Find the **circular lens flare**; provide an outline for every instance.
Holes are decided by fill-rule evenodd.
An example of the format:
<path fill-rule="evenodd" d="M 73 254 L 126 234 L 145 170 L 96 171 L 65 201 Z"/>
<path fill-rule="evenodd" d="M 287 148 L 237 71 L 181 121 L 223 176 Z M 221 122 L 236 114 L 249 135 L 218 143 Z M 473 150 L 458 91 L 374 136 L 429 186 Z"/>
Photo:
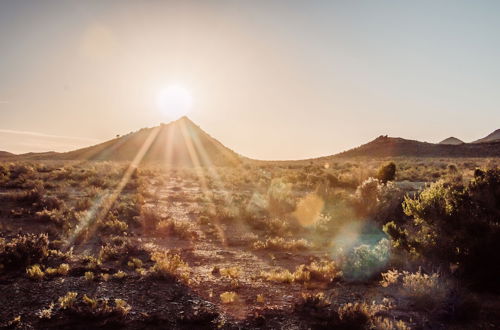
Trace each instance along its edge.
<path fill-rule="evenodd" d="M 157 105 L 161 112 L 170 118 L 176 119 L 185 115 L 190 111 L 193 105 L 193 100 L 191 94 L 188 89 L 187 89 L 181 85 L 176 84 L 170 85 L 160 90 L 157 96 Z"/>

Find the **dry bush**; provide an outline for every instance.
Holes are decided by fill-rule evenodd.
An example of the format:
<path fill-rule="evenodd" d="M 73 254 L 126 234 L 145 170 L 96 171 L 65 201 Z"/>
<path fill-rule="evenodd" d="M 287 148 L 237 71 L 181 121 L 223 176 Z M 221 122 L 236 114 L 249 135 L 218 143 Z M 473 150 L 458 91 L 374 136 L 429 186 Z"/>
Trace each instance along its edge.
<path fill-rule="evenodd" d="M 392 329 L 397 329 L 406 330 L 410 328 L 402 321 L 398 321 L 386 318 L 387 312 L 394 307 L 385 301 L 381 304 L 368 304 L 364 302 L 347 303 L 337 307 L 322 293 L 313 294 L 309 293 L 304 293 L 299 301 L 294 306 L 295 313 L 303 320 L 304 320 L 309 328 L 318 329 Z"/>
<path fill-rule="evenodd" d="M 295 276 L 298 278 L 304 278 L 304 282 L 305 281 L 331 282 L 341 277 L 342 273 L 338 268 L 334 261 L 322 260 L 320 261 L 314 261 L 309 265 L 301 265 L 297 268 L 296 273 L 298 274 L 302 274 L 302 276 Z"/>
<path fill-rule="evenodd" d="M 100 264 L 101 262 L 114 261 L 119 263 L 125 265 L 127 264 L 130 257 L 143 257 L 143 258 L 148 256 L 148 252 L 138 245 L 127 238 L 118 236 L 114 236 L 116 237 L 111 238 L 111 242 L 107 243 L 101 247 L 99 254 L 98 261 Z"/>
<path fill-rule="evenodd" d="M 260 274 L 261 277 L 269 281 L 275 282 L 286 283 L 299 282 L 303 283 L 308 282 L 332 282 L 338 279 L 342 276 L 342 273 L 333 261 L 328 261 L 325 260 L 321 261 L 315 261 L 308 265 L 299 265 L 293 273 L 285 269 L 275 269 L 268 272 L 263 270 Z"/>
<path fill-rule="evenodd" d="M 453 284 L 452 280 L 444 278 L 438 273 L 425 274 L 420 270 L 413 273 L 406 271 L 400 271 L 393 269 L 381 274 L 382 276 L 381 285 L 389 290 L 397 290 L 391 294 L 397 294 L 409 299 L 412 301 L 412 305 L 418 310 L 429 312 L 429 317 L 450 323 L 458 323 L 462 325 L 468 322 L 475 321 L 479 316 L 481 305 L 477 299 L 466 290 Z"/>
<path fill-rule="evenodd" d="M 224 304 L 228 304 L 236 302 L 238 299 L 238 294 L 232 291 L 228 291 L 230 292 L 224 292 L 220 294 L 220 298 L 222 303 Z"/>
<path fill-rule="evenodd" d="M 160 235 L 171 236 L 175 236 L 180 237 L 186 239 L 195 239 L 198 235 L 195 230 L 193 224 L 186 221 L 181 221 L 170 219 L 165 219 L 158 222 L 156 229 L 156 234 Z"/>
<path fill-rule="evenodd" d="M 44 273 L 40 265 L 36 264 L 26 268 L 26 270 L 27 276 L 32 279 L 36 280 L 40 280 L 44 278 Z"/>
<path fill-rule="evenodd" d="M 73 307 L 76 301 L 78 294 L 77 292 L 67 292 L 67 294 L 66 295 L 59 298 L 58 301 L 61 309 L 65 310 L 66 309 Z"/>
<path fill-rule="evenodd" d="M 23 269 L 28 265 L 42 263 L 47 258 L 49 250 L 48 247 L 48 238 L 46 234 L 28 234 L 26 235 L 19 235 L 7 243 L 4 239 L 0 239 L 0 264 L 5 270 Z"/>
<path fill-rule="evenodd" d="M 75 210 L 80 211 L 89 210 L 92 205 L 92 200 L 88 197 L 81 197 L 83 198 L 78 198 L 75 203 Z"/>
<path fill-rule="evenodd" d="M 96 258 L 93 256 L 83 256 L 82 261 L 83 264 L 86 270 L 87 269 L 94 270 L 100 267 L 102 263 L 100 259 Z"/>
<path fill-rule="evenodd" d="M 274 237 L 272 238 L 268 238 L 264 241 L 258 241 L 253 244 L 254 249 L 259 250 L 265 249 L 268 250 L 305 250 L 311 248 L 311 243 L 304 239 L 287 239 L 280 237 Z"/>
<path fill-rule="evenodd" d="M 399 271 L 394 269 L 380 275 L 383 277 L 380 283 L 383 287 L 396 288 L 404 295 L 411 298 L 417 302 L 419 302 L 418 306 L 434 306 L 445 298 L 448 290 L 448 283 L 440 277 L 439 273 L 425 274 L 420 270 L 417 272 L 413 273 L 406 271 Z"/>
<path fill-rule="evenodd" d="M 45 274 L 49 276 L 54 276 L 58 275 L 63 276 L 67 275 L 69 272 L 70 268 L 69 264 L 63 263 L 56 267 L 49 267 L 45 269 Z"/>
<path fill-rule="evenodd" d="M 90 271 L 86 271 L 84 274 L 84 278 L 88 281 L 90 282 L 94 280 L 95 278 L 94 272 Z"/>
<path fill-rule="evenodd" d="M 187 263 L 183 261 L 181 257 L 177 254 L 173 254 L 168 251 L 163 251 L 161 252 L 154 252 L 151 258 L 155 263 L 151 268 L 151 274 L 152 276 L 168 280 L 179 279 L 186 282 L 189 281 L 190 275 L 190 269 Z"/>
<path fill-rule="evenodd" d="M 108 220 L 101 221 L 98 223 L 98 227 L 99 231 L 105 234 L 121 234 L 127 230 L 128 226 L 126 222 L 120 220 L 113 216 L 108 216 Z"/>
<path fill-rule="evenodd" d="M 160 215 L 155 209 L 147 207 L 143 207 L 141 210 L 140 219 L 140 221 L 143 227 L 146 232 L 152 232 L 156 229 L 157 225 L 161 220 L 161 216 Z"/>
<path fill-rule="evenodd" d="M 269 281 L 283 283 L 290 283 L 294 282 L 295 278 L 294 274 L 289 271 L 290 270 L 282 269 L 273 269 L 275 270 L 267 271 L 261 271 L 260 276 L 261 277 Z"/>
<path fill-rule="evenodd" d="M 26 268 L 26 273 L 29 278 L 36 280 L 40 280 L 47 276 L 51 277 L 59 275 L 64 276 L 68 274 L 70 266 L 64 263 L 59 265 L 59 266 L 55 268 L 51 267 L 44 269 L 44 267 L 38 264 L 33 265 Z"/>
<path fill-rule="evenodd" d="M 44 209 L 35 213 L 35 217 L 37 221 L 41 221 L 55 224 L 56 226 L 65 230 L 69 229 L 72 225 L 71 222 L 72 216 L 72 212 L 66 209 L 54 209 L 50 210 Z"/>
<path fill-rule="evenodd" d="M 59 298 L 59 308 L 67 313 L 70 313 L 73 317 L 76 316 L 88 319 L 101 319 L 118 318 L 114 321 L 120 320 L 124 316 L 128 314 L 132 307 L 124 300 L 118 298 L 110 300 L 109 298 L 91 298 L 85 295 L 79 300 L 77 297 L 79 293 L 73 292 L 68 292 L 66 295 Z M 51 314 L 52 313 L 53 305 L 49 306 Z"/>
<path fill-rule="evenodd" d="M 241 273 L 241 269 L 239 267 L 235 266 L 233 267 L 221 268 L 219 271 L 221 275 L 227 277 L 231 279 L 238 279 Z"/>
<path fill-rule="evenodd" d="M 143 267 L 143 261 L 141 259 L 137 258 L 130 258 L 130 259 L 127 264 L 130 268 L 137 269 L 139 269 Z"/>
<path fill-rule="evenodd" d="M 124 271 L 120 270 L 119 271 L 112 275 L 113 279 L 120 280 L 124 279 L 127 275 Z"/>

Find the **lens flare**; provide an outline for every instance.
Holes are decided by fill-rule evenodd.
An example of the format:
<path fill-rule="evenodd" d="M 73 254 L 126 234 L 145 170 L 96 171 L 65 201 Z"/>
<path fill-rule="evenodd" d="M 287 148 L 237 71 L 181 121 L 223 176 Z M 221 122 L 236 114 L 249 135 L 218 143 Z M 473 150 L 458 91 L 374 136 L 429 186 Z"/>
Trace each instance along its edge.
<path fill-rule="evenodd" d="M 307 195 L 298 202 L 295 212 L 293 214 L 298 221 L 302 226 L 309 226 L 315 224 L 319 219 L 324 206 L 324 202 L 322 198 L 314 193 L 312 193 Z"/>

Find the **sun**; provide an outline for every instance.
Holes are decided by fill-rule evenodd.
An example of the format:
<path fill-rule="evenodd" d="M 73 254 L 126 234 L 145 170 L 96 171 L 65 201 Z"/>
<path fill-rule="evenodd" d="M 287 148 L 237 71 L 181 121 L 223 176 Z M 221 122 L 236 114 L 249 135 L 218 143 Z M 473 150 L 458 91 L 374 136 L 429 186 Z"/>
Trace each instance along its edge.
<path fill-rule="evenodd" d="M 183 86 L 179 84 L 172 84 L 163 88 L 158 92 L 156 102 L 159 109 L 163 114 L 170 118 L 175 119 L 179 118 L 188 114 L 191 109 L 193 105 L 193 99 L 191 94 L 189 90 Z"/>

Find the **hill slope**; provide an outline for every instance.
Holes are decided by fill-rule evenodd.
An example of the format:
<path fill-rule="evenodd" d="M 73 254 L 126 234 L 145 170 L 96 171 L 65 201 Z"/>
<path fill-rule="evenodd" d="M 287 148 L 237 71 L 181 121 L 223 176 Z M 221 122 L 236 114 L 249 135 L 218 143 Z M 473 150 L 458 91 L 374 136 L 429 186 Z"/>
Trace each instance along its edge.
<path fill-rule="evenodd" d="M 500 157 L 500 141 L 496 142 L 474 143 L 464 143 L 459 145 L 437 144 L 384 136 L 381 136 L 372 141 L 359 147 L 338 154 L 331 157 L 340 157 L 344 158 L 355 157 L 397 157 L 401 156 L 412 157 Z"/>
<path fill-rule="evenodd" d="M 161 162 L 171 166 L 206 166 L 210 165 L 225 166 L 239 164 L 243 158 L 220 143 L 202 130 L 186 117 L 182 118 L 170 123 L 151 128 L 144 128 L 136 132 L 104 142 L 100 144 L 64 153 L 35 153 L 19 155 L 20 159 L 84 160 L 123 161 Z"/>
<path fill-rule="evenodd" d="M 12 153 L 4 151 L 0 151 L 0 158 L 8 158 L 15 157 L 16 155 Z"/>
<path fill-rule="evenodd" d="M 487 142 L 500 141 L 500 129 L 495 130 L 495 131 L 483 138 L 472 142 L 473 143 L 483 143 Z"/>

